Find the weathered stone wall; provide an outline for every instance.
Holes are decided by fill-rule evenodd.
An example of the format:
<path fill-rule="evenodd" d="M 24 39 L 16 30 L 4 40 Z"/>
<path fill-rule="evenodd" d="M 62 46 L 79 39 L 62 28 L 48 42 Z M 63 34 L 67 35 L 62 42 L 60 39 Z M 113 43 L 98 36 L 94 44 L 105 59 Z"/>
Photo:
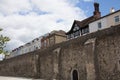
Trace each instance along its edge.
<path fill-rule="evenodd" d="M 34 54 L 28 53 L 29 54 L 22 55 L 9 59 L 5 60 L 1 62 L 0 63 L 0 75 L 3 76 L 12 76 L 27 77 L 35 77 L 37 72 L 36 69 L 36 64 L 35 66 L 36 62 L 36 56 Z"/>
<path fill-rule="evenodd" d="M 120 33 L 118 32 L 117 31 L 115 35 L 115 33 L 110 35 L 106 37 L 107 36 L 104 36 L 100 38 L 99 37 L 96 43 L 96 49 L 95 51 L 98 63 L 98 69 L 97 67 L 98 75 L 98 79 L 96 80 L 120 80 Z"/>
<path fill-rule="evenodd" d="M 40 56 L 39 61 L 40 59 L 39 63 L 40 67 L 39 65 L 40 73 L 40 75 L 39 75 L 41 79 L 50 80 L 52 80 L 53 72 L 53 60 L 52 55 L 50 55 L 48 54 L 52 52 L 48 52 Z"/>
<path fill-rule="evenodd" d="M 104 30 L 103 30 L 93 33 L 71 40 L 61 43 L 54 45 L 46 49 L 44 49 L 36 51 L 23 55 L 0 62 L 0 75 L 11 76 L 15 76 L 32 77 L 39 78 L 47 80 L 73 80 L 73 72 L 76 71 L 78 72 L 78 80 L 119 80 L 120 78 L 120 25 L 117 25 L 119 26 L 109 28 Z"/>
<path fill-rule="evenodd" d="M 60 80 L 71 80 L 72 76 L 72 72 L 73 70 L 77 70 L 79 73 L 78 72 L 79 78 L 79 80 L 86 80 L 87 75 L 86 74 L 86 63 L 85 65 L 86 61 L 86 54 L 84 52 L 84 44 L 77 43 L 75 44 L 71 44 L 64 46 L 64 48 L 62 50 L 60 57 L 60 67 L 59 65 L 60 69 L 59 67 L 60 73 Z"/>

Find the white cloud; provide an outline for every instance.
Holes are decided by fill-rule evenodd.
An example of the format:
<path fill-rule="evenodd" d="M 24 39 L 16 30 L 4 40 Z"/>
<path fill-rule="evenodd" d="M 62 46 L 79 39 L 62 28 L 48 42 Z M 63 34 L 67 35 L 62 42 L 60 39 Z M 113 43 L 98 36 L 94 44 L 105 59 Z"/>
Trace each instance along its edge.
<path fill-rule="evenodd" d="M 30 41 L 33 39 L 42 35 L 53 30 L 63 30 L 67 31 L 70 29 L 74 19 L 82 20 L 82 19 L 86 17 L 83 10 L 76 6 L 75 7 L 76 2 L 72 3 L 73 0 L 0 0 L 0 25 L 4 30 L 3 29 L 3 34 L 10 37 L 11 39 L 12 40 L 8 43 L 7 48 L 11 50 L 12 49 L 17 47 L 20 46 L 20 45 Z"/>
<path fill-rule="evenodd" d="M 29 0 L 0 0 L 0 12 L 4 13 L 5 15 L 9 14 L 13 14 L 14 13 L 21 10 L 29 10 L 31 8 L 29 2 Z"/>

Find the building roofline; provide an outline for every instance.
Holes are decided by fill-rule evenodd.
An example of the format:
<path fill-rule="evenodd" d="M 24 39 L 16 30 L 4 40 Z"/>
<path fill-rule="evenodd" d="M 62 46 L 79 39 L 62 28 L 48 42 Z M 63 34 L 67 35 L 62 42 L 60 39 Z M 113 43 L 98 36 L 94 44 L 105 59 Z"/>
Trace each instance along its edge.
<path fill-rule="evenodd" d="M 91 22 L 88 22 L 92 19 L 96 19 L 95 18 L 94 16 L 90 16 L 90 17 L 84 19 L 80 21 L 78 20 L 74 20 L 74 21 L 71 28 L 67 33 L 66 31 L 66 35 L 70 33 L 71 33 L 72 29 L 73 29 L 75 24 L 76 24 L 80 27 L 78 28 L 83 28 Z M 87 22 L 87 23 L 86 24 L 86 22 Z"/>
<path fill-rule="evenodd" d="M 117 11 L 110 13 L 106 15 L 95 20 L 90 22 L 91 23 L 101 19 L 109 16 L 114 14 L 118 12 L 120 12 L 120 10 L 117 10 Z"/>

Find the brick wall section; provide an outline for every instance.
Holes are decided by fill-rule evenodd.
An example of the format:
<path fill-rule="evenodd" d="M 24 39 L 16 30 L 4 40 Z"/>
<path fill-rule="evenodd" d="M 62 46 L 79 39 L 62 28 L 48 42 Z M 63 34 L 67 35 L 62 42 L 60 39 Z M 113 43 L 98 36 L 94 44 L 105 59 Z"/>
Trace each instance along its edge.
<path fill-rule="evenodd" d="M 36 51 L 23 55 L 0 62 L 0 75 L 10 76 L 14 76 L 31 77 L 39 78 L 47 80 L 54 80 L 52 79 L 61 80 L 72 80 L 72 74 L 73 70 L 77 70 L 79 80 L 119 80 L 120 78 L 120 25 L 117 26 L 108 28 L 108 29 L 98 31 L 81 37 L 51 46 L 46 49 L 44 49 Z"/>

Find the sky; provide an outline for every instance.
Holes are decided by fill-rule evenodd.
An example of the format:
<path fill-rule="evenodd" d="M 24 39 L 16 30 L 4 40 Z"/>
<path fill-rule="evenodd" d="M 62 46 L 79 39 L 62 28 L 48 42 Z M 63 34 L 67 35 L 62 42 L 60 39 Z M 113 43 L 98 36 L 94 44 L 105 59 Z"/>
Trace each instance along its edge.
<path fill-rule="evenodd" d="M 11 40 L 8 43 L 6 49 L 10 51 L 11 50 L 20 46 L 36 38 L 54 30 L 60 30 L 69 31 L 72 25 L 74 20 L 80 20 L 80 21 L 88 17 L 93 15 L 94 8 L 93 5 L 94 1 L 99 3 L 100 5 L 100 9 L 102 16 L 109 14 L 110 8 L 114 7 L 116 11 L 120 9 L 120 0 L 0 0 L 0 27 L 3 28 L 2 34 L 6 36 L 10 37 Z"/>

